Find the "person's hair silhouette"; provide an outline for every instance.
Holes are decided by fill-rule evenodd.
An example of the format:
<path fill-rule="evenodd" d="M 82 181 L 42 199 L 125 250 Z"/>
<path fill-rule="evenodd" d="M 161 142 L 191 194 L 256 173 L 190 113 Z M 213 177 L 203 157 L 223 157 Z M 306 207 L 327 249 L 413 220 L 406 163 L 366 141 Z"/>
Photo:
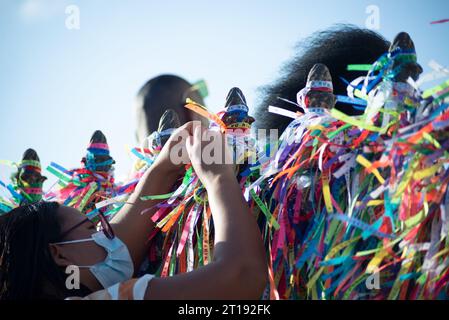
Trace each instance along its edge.
<path fill-rule="evenodd" d="M 171 109 L 177 113 L 181 125 L 189 121 L 198 120 L 202 120 L 198 115 L 183 107 L 188 97 L 199 104 L 204 105 L 203 99 L 199 92 L 189 82 L 182 78 L 174 75 L 160 75 L 148 81 L 139 91 L 137 95 L 137 124 L 136 137 L 138 142 L 142 142 L 150 134 L 158 129 L 160 119 L 166 110 Z"/>

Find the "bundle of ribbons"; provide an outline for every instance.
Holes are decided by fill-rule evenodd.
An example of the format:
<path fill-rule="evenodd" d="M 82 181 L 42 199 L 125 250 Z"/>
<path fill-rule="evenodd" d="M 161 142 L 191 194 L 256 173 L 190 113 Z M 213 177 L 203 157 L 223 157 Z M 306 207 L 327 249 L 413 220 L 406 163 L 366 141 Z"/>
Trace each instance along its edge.
<path fill-rule="evenodd" d="M 17 169 L 11 176 L 11 180 L 8 184 L 4 182 L 0 181 L 0 185 L 7 191 L 8 196 L 0 197 L 0 213 L 5 213 L 20 205 L 37 202 L 41 200 L 43 196 L 43 183 L 47 178 L 41 174 L 41 165 L 40 160 L 36 151 L 32 149 L 27 149 L 24 153 L 21 161 L 18 163 L 7 161 L 2 161 L 3 164 L 8 165 Z"/>
<path fill-rule="evenodd" d="M 66 169 L 60 165 L 53 162 L 47 167 L 47 171 L 55 175 L 58 179 L 57 183 L 47 192 L 45 196 L 46 200 L 55 200 L 65 205 L 74 207 L 93 219 L 100 212 L 107 216 L 111 216 L 118 211 L 106 204 L 100 207 L 95 206 L 99 203 L 116 196 L 120 190 L 115 183 L 113 173 L 113 165 L 116 163 L 110 155 L 106 138 L 102 132 L 98 130 L 94 132 L 88 146 L 86 156 L 81 159 L 81 167 L 73 169 Z"/>
<path fill-rule="evenodd" d="M 370 67 L 366 77 L 353 81 L 348 88 L 348 95 L 335 100 L 366 107 L 362 117 L 350 117 L 330 105 L 331 83 L 313 80 L 327 75 L 326 69 L 319 65 L 310 72 L 305 98 L 310 91 L 316 91 L 318 105 L 309 103 L 314 99 L 304 99 L 304 92 L 298 95 L 298 103 L 306 112 L 291 123 L 279 142 L 279 148 L 259 181 L 260 195 L 279 224 L 278 229 L 267 223 L 264 233 L 268 250 L 270 270 L 270 297 L 285 299 L 424 299 L 447 298 L 449 276 L 447 195 L 446 191 L 449 174 L 448 142 L 449 106 L 444 102 L 448 89 L 440 86 L 422 93 L 414 85 L 422 69 L 417 63 L 413 43 L 406 33 L 397 36 L 389 52 Z M 349 66 L 356 71 L 367 66 Z M 314 69 L 325 69 L 321 73 Z"/>

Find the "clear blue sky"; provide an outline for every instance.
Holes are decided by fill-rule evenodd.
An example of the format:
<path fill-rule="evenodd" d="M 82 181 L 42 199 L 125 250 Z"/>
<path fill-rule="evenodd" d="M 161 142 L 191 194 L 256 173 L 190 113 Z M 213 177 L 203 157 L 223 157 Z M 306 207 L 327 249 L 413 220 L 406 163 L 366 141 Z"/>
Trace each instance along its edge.
<path fill-rule="evenodd" d="M 211 109 L 218 110 L 222 105 L 228 89 L 233 86 L 241 87 L 252 107 L 257 98 L 257 88 L 277 78 L 280 66 L 293 54 L 294 44 L 313 32 L 341 22 L 364 26 L 367 18 L 366 7 L 373 4 L 380 8 L 380 33 L 391 40 L 398 31 L 408 31 L 415 41 L 421 64 L 426 65 L 431 58 L 449 67 L 449 23 L 430 26 L 429 21 L 449 18 L 449 0 L 406 1 L 402 0 L 341 1 L 230 0 L 224 1 L 88 0 L 0 0 L 0 159 L 19 160 L 24 150 L 29 147 L 36 148 L 45 166 L 53 160 L 67 167 L 77 166 L 94 129 L 101 129 L 108 137 L 112 154 L 117 160 L 116 173 L 122 176 L 130 169 L 132 157 L 126 154 L 124 145 L 134 145 L 134 98 L 137 91 L 146 80 L 161 73 L 176 73 L 193 82 L 204 77 L 209 86 L 210 95 L 206 102 Z M 80 30 L 68 30 L 65 26 L 67 4 L 77 5 L 80 10 Z M 8 168 L 0 166 L 0 180 L 9 176 Z"/>

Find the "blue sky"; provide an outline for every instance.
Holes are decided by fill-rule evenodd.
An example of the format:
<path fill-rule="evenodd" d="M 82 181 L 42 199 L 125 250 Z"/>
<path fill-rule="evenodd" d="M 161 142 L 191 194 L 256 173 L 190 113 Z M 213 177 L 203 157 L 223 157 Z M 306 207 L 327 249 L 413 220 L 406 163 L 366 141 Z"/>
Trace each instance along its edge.
<path fill-rule="evenodd" d="M 0 0 L 0 159 L 19 160 L 24 150 L 30 146 L 37 150 L 44 165 L 54 161 L 68 167 L 77 166 L 93 131 L 100 128 L 108 137 L 112 155 L 117 160 L 116 171 L 119 177 L 129 170 L 133 158 L 125 152 L 125 145 L 135 145 L 134 96 L 147 79 L 162 73 L 175 73 L 192 82 L 202 78 L 208 82 L 210 94 L 205 103 L 214 111 L 220 108 L 230 87 L 239 86 L 247 96 L 250 107 L 257 101 L 257 88 L 277 78 L 281 64 L 292 56 L 295 43 L 314 32 L 326 28 L 336 23 L 350 23 L 365 27 L 367 5 L 377 5 L 380 11 L 380 33 L 391 40 L 398 31 L 408 31 L 416 42 L 420 62 L 426 67 L 428 61 L 433 59 L 449 67 L 449 24 L 430 25 L 431 21 L 449 18 L 449 0 L 410 1 L 358 0 L 322 1 L 250 0 L 207 1 L 71 0 Z M 80 30 L 68 30 L 65 26 L 65 6 L 74 4 L 80 9 Z M 9 168 L 0 165 L 0 180 L 9 177 Z"/>

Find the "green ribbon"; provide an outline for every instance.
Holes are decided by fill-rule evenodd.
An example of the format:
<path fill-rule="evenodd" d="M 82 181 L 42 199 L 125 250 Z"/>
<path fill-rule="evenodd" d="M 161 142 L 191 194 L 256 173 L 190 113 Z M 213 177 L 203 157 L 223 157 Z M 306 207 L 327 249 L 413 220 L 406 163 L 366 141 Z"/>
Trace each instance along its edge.
<path fill-rule="evenodd" d="M 278 223 L 274 218 L 267 207 L 263 202 L 257 195 L 254 191 L 255 190 L 250 190 L 251 197 L 255 200 L 256 203 L 259 207 L 266 217 L 267 219 L 275 230 L 279 230 L 280 229 L 280 225 Z"/>

